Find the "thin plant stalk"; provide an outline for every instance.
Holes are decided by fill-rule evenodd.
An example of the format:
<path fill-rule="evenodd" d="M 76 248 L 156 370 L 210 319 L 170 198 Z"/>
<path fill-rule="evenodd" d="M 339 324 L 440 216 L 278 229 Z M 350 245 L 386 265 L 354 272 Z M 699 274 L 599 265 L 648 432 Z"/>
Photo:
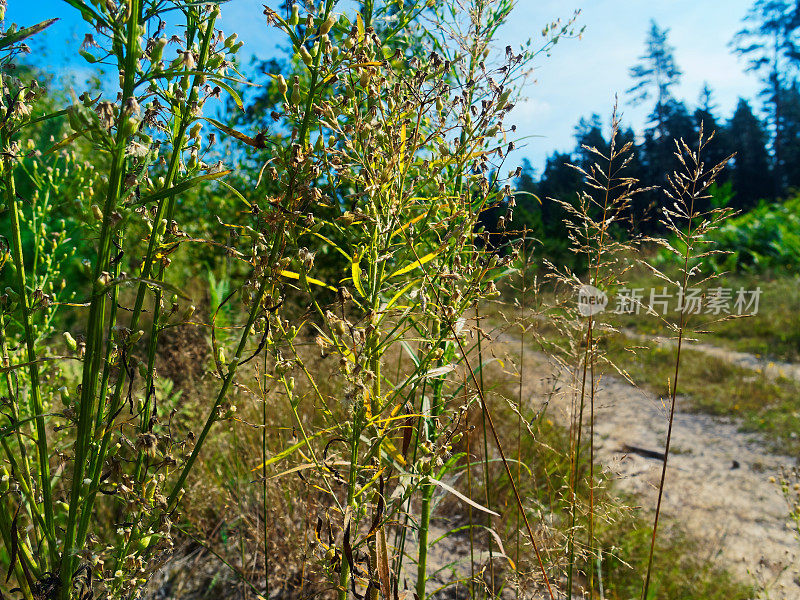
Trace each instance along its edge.
<path fill-rule="evenodd" d="M 578 499 L 577 492 L 580 470 L 580 460 L 582 439 L 583 419 L 586 397 L 586 387 L 587 371 L 590 354 L 590 347 L 592 343 L 592 318 L 590 314 L 587 327 L 586 342 L 586 349 L 582 369 L 582 377 L 580 398 L 577 421 L 573 466 L 573 474 L 570 489 L 570 496 L 571 510 L 568 546 L 568 567 L 566 592 L 569 596 L 572 592 L 574 566 L 575 562 L 575 530 Z"/>
<path fill-rule="evenodd" d="M 509 479 L 518 509 L 522 515 L 530 541 L 534 549 L 538 564 L 551 600 L 556 600 L 542 560 L 540 551 L 528 519 L 524 512 L 524 507 L 498 435 L 489 409 L 486 404 L 483 389 L 479 384 L 473 368 L 469 362 L 465 360 L 466 365 L 480 398 L 483 412 L 485 416 L 495 442 L 495 444 L 501 456 L 501 461 Z M 466 356 L 464 347 L 460 339 L 456 333 L 452 322 L 447 322 L 450 328 L 462 355 Z"/>
<path fill-rule="evenodd" d="M 420 517 L 417 580 L 416 594 L 421 600 L 425 600 L 426 596 L 428 538 L 431 515 L 431 506 L 435 485 L 426 479 L 421 488 L 422 499 Z M 437 420 L 442 410 L 442 380 L 436 380 L 431 384 L 432 390 L 432 397 L 429 417 L 421 422 L 426 442 L 435 443 L 437 430 Z M 439 325 L 435 323 L 432 330 L 432 337 L 437 340 L 440 336 Z M 442 367 L 442 361 L 437 359 L 436 366 Z"/>
<path fill-rule="evenodd" d="M 705 147 L 713 138 L 715 134 L 705 137 L 701 122 L 697 151 L 691 151 L 683 140 L 676 141 L 677 150 L 675 154 L 683 167 L 685 172 L 675 172 L 669 178 L 670 189 L 665 190 L 667 197 L 673 201 L 673 208 L 664 208 L 664 223 L 683 244 L 682 255 L 681 290 L 685 291 L 696 268 L 690 265 L 691 260 L 709 255 L 701 251 L 695 256 L 695 247 L 704 244 L 704 234 L 717 227 L 732 212 L 728 209 L 717 208 L 704 212 L 696 211 L 696 200 L 710 198 L 706 192 L 732 156 L 707 169 L 701 161 L 701 154 Z M 642 600 L 648 600 L 658 527 L 669 459 L 680 370 L 683 338 L 688 319 L 686 307 L 682 304 L 677 328 L 678 338 L 675 359 L 675 367 L 670 392 L 670 407 L 664 455 L 660 478 L 645 580 L 642 590 Z M 674 216 L 686 220 L 685 232 L 676 225 Z M 687 166 L 687 156 L 692 165 Z"/>
<path fill-rule="evenodd" d="M 642 600 L 647 600 L 654 557 L 654 553 L 666 475 L 668 459 L 671 446 L 671 436 L 673 427 L 677 390 L 684 326 L 684 311 L 681 311 L 673 382 L 671 386 L 670 409 L 664 455 L 659 484 L 659 490 L 654 519 L 645 580 L 642 595 Z M 685 284 L 686 278 L 686 272 L 683 279 Z M 688 248 L 687 250 L 687 264 L 688 262 Z"/>
<path fill-rule="evenodd" d="M 665 484 L 668 461 L 671 445 L 671 437 L 673 428 L 682 346 L 686 314 L 685 310 L 681 310 L 679 318 L 677 347 L 673 380 L 671 384 L 670 409 L 664 455 L 659 483 L 657 503 L 655 512 L 645 580 L 642 593 L 642 600 L 647 600 L 651 578 L 655 546 Z M 687 243 L 685 251 L 682 278 L 682 286 L 685 291 L 689 276 L 689 262 L 693 244 Z M 690 219 L 688 225 L 687 239 L 691 239 L 692 233 L 692 220 Z M 694 193 L 691 197 L 690 215 L 694 214 Z"/>
<path fill-rule="evenodd" d="M 17 272 L 17 282 L 23 315 L 24 332 L 31 384 L 30 394 L 31 414 L 35 416 L 36 442 L 39 470 L 37 483 L 42 495 L 43 510 L 45 518 L 45 533 L 48 540 L 48 553 L 52 564 L 56 563 L 57 552 L 51 484 L 47 431 L 44 419 L 44 411 L 41 393 L 38 359 L 35 347 L 35 339 L 31 319 L 31 311 L 28 299 L 27 286 L 20 225 L 19 205 L 16 195 L 11 159 L 7 156 L 3 161 L 4 179 L 7 207 L 11 216 L 12 232 L 12 250 L 14 265 Z M 2 143 L 7 146 L 5 139 Z"/>
<path fill-rule="evenodd" d="M 526 239 L 527 229 L 522 234 L 522 261 L 520 311 L 520 321 L 522 328 L 520 339 L 520 353 L 519 380 L 517 404 L 517 482 L 521 481 L 522 443 L 522 414 L 525 352 L 525 341 L 526 328 L 524 324 L 526 301 L 526 279 L 528 263 Z M 520 557 L 521 520 L 519 511 L 517 510 L 515 534 L 515 562 L 519 565 Z M 516 589 L 516 597 L 519 598 L 519 585 Z"/>
<path fill-rule="evenodd" d="M 490 487 L 489 460 L 487 426 L 487 409 L 483 400 L 481 405 L 482 415 L 483 460 L 484 494 L 485 507 L 492 510 Z M 482 337 L 480 315 L 478 304 L 476 304 L 475 311 L 478 334 L 477 339 L 478 364 L 483 366 L 482 341 Z M 490 585 L 493 594 L 494 588 L 494 571 L 493 548 L 493 540 L 490 535 L 488 542 Z M 479 380 L 475 381 L 475 385 L 481 387 L 478 391 L 482 400 L 484 397 L 484 389 L 483 369 L 481 368 L 479 374 Z M 489 522 L 488 527 L 492 528 L 491 515 L 488 516 Z"/>
<path fill-rule="evenodd" d="M 61 581 L 60 597 L 64 600 L 68 600 L 72 590 L 71 584 L 77 558 L 75 551 L 79 517 L 78 512 L 84 490 L 84 471 L 89 456 L 92 431 L 91 425 L 97 390 L 97 379 L 102 358 L 101 350 L 107 299 L 106 291 L 98 283 L 110 260 L 112 232 L 112 216 L 123 190 L 125 154 L 125 132 L 120 123 L 117 132 L 106 198 L 102 213 L 103 217 L 97 255 L 94 265 L 93 283 L 96 287 L 92 297 L 87 325 L 86 345 L 75 450 L 68 516 L 66 525 L 60 573 Z M 125 57 L 126 63 L 123 67 L 122 106 L 133 96 L 137 57 L 135 50 L 139 39 L 140 0 L 132 0 L 128 19 Z"/>
<path fill-rule="evenodd" d="M 474 531 L 473 510 L 471 505 L 468 505 L 469 538 L 470 544 L 470 598 L 475 599 L 475 556 Z M 467 469 L 467 488 L 469 497 L 472 497 L 473 491 L 472 462 L 472 458 L 470 444 L 470 436 L 469 415 L 465 421 Z M 465 371 L 464 376 L 464 392 L 466 401 L 467 389 L 467 379 Z"/>

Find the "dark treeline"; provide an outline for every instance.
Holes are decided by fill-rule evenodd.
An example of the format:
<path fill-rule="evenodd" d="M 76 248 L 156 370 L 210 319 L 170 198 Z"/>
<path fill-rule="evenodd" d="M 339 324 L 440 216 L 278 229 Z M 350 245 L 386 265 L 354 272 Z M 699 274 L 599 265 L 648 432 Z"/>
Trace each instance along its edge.
<path fill-rule="evenodd" d="M 668 40 L 668 31 L 652 22 L 640 61 L 630 69 L 632 84 L 625 99 L 633 105 L 645 105 L 651 108 L 644 135 L 636 136 L 632 128 L 622 129 L 616 144 L 633 142 L 635 158 L 626 166 L 624 175 L 638 179 L 644 186 L 658 186 L 638 196 L 629 213 L 635 231 L 650 232 L 656 227 L 655 211 L 664 203 L 663 186 L 668 175 L 676 169 L 675 140 L 696 143 L 701 125 L 707 135 L 714 130 L 715 137 L 705 156 L 705 163 L 716 163 L 735 154 L 715 189 L 713 202 L 745 211 L 754 207 L 762 200 L 780 199 L 800 185 L 800 0 L 758 0 L 746 15 L 743 28 L 730 43 L 731 51 L 742 57 L 748 70 L 758 76 L 762 84 L 760 97 L 749 100 L 741 98 L 732 114 L 720 114 L 713 98 L 713 91 L 706 84 L 696 103 L 691 104 L 673 95 L 682 75 Z M 527 230 L 545 242 L 545 253 L 559 254 L 566 249 L 564 210 L 553 198 L 570 201 L 581 187 L 581 175 L 569 165 L 587 167 L 598 160 L 589 148 L 608 154 L 610 141 L 605 137 L 602 117 L 595 114 L 580 120 L 575 129 L 576 147 L 571 153 L 555 152 L 548 157 L 543 172 L 539 175 L 526 160 L 517 183 L 516 207 L 499 207 L 486 216 L 485 223 L 488 229 Z"/>

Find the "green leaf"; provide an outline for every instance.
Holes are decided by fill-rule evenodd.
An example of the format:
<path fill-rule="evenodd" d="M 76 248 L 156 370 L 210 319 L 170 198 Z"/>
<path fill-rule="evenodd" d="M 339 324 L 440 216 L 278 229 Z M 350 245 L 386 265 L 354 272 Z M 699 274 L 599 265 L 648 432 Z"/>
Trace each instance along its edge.
<path fill-rule="evenodd" d="M 85 2 L 78 0 L 64 0 L 70 5 L 80 11 L 83 19 L 89 23 L 95 25 L 103 25 L 107 23 L 106 19 L 104 18 Z"/>
<path fill-rule="evenodd" d="M 211 82 L 212 81 L 221 87 L 229 94 L 236 104 L 239 109 L 244 112 L 243 103 L 238 93 L 229 85 L 224 82 L 218 78 L 210 78 Z"/>
<path fill-rule="evenodd" d="M 71 143 L 81 136 L 84 133 L 89 130 L 81 130 L 83 131 L 78 131 L 60 141 L 42 153 L 43 156 L 50 154 Z"/>
<path fill-rule="evenodd" d="M 307 232 L 315 236 L 329 244 L 346 259 L 349 261 L 351 259 L 350 255 L 341 248 L 334 242 L 320 233 L 312 231 Z"/>
<path fill-rule="evenodd" d="M 209 173 L 186 180 L 177 185 L 146 196 L 142 198 L 132 206 L 142 205 L 183 192 L 191 188 L 204 181 L 210 181 L 218 179 L 232 173 L 231 169 L 212 173 Z"/>
<path fill-rule="evenodd" d="M 286 449 L 270 458 L 260 465 L 252 469 L 251 472 L 261 469 L 286 458 L 302 447 L 308 445 L 305 439 L 298 442 Z M 330 429 L 325 429 L 307 437 L 310 440 L 330 432 Z"/>
<path fill-rule="evenodd" d="M 419 360 L 414 351 L 411 347 L 405 340 L 401 340 L 400 343 L 402 347 L 406 352 L 411 359 L 414 364 L 416 368 L 419 368 L 420 364 Z"/>
<path fill-rule="evenodd" d="M 47 20 L 26 28 L 23 28 L 14 33 L 0 37 L 0 49 L 3 49 L 31 36 L 39 33 L 50 26 L 58 20 L 57 18 L 52 18 Z"/>
<path fill-rule="evenodd" d="M 250 209 L 252 208 L 252 204 L 236 189 L 232 186 L 223 180 L 219 180 L 218 183 L 229 189 L 236 197 L 240 200 Z"/>
<path fill-rule="evenodd" d="M 378 321 L 380 321 L 387 311 L 392 308 L 401 297 L 413 286 L 421 280 L 419 279 L 415 279 L 411 281 L 396 293 L 385 306 L 382 307 L 381 312 L 381 316 Z"/>

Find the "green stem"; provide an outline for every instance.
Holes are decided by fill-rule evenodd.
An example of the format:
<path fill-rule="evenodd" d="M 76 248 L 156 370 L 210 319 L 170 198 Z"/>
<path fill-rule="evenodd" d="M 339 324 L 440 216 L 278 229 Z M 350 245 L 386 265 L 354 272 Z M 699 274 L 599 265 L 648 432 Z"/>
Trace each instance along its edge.
<path fill-rule="evenodd" d="M 417 578 L 416 593 L 420 600 L 426 600 L 427 563 L 428 540 L 430 517 L 430 507 L 434 489 L 434 484 L 428 482 L 423 484 L 421 491 L 422 495 L 420 523 Z"/>
<path fill-rule="evenodd" d="M 592 316 L 589 316 L 586 338 L 586 349 L 583 363 L 582 383 L 577 427 L 575 452 L 573 466 L 573 474 L 570 491 L 571 513 L 571 521 L 568 544 L 568 572 L 566 594 L 572 594 L 575 548 L 575 530 L 578 500 L 577 495 L 580 470 L 580 459 L 582 439 L 583 417 L 585 405 L 585 393 L 588 364 L 590 357 L 590 347 L 593 342 L 592 338 L 593 322 Z"/>
<path fill-rule="evenodd" d="M 20 427 L 15 427 L 15 435 L 21 466 L 17 462 L 15 453 L 4 437 L 2 444 L 8 459 L 13 468 L 15 473 L 21 473 L 20 488 L 28 500 L 29 505 L 28 510 L 32 517 L 34 541 L 38 540 L 40 531 L 47 533 L 47 528 L 42 513 L 38 508 L 38 503 L 35 496 L 35 487 L 33 482 L 27 450 Z M 15 396 L 11 372 L 9 371 L 4 374 L 9 401 L 9 407 L 14 424 L 18 423 L 20 419 L 17 402 L 13 400 Z M 3 362 L 3 366 L 7 367 L 10 363 L 8 347 L 5 334 L 5 317 L 0 311 L 0 356 Z"/>
<path fill-rule="evenodd" d="M 13 567 L 13 571 L 16 578 L 17 584 L 25 600 L 35 600 L 30 587 L 33 582 L 28 580 L 28 574 L 23 566 L 23 561 L 29 564 L 33 561 L 26 543 L 20 545 L 21 552 Z M 12 526 L 11 511 L 7 509 L 7 504 L 4 497 L 1 501 L 3 506 L 0 506 L 0 537 L 2 538 L 5 548 L 11 548 Z"/>
<path fill-rule="evenodd" d="M 420 518 L 416 592 L 420 600 L 425 600 L 426 596 L 427 568 L 428 542 L 431 514 L 431 504 L 435 487 L 426 476 L 421 488 L 422 497 Z M 437 437 L 437 421 L 442 409 L 442 381 L 438 379 L 432 383 L 433 390 L 430 416 L 422 421 L 425 441 L 435 442 Z M 435 321 L 432 328 L 432 339 L 440 339 L 440 327 L 438 321 Z M 443 359 L 438 359 L 435 366 L 440 368 L 443 364 Z M 440 342 L 439 348 L 444 350 L 444 343 Z M 434 468 L 431 462 L 429 468 Z"/>
<path fill-rule="evenodd" d="M 528 265 L 526 251 L 527 231 L 523 231 L 522 240 L 522 274 L 520 308 L 520 320 L 522 327 L 520 339 L 520 353 L 519 382 L 517 404 L 517 481 L 521 483 L 522 437 L 522 406 L 524 375 L 525 345 L 525 337 L 526 329 L 524 323 L 526 303 L 526 277 Z M 519 509 L 516 514 L 515 555 L 516 564 L 519 565 L 520 555 L 521 525 L 521 514 Z M 520 591 L 520 586 L 516 585 L 516 599 L 519 599 Z"/>
<path fill-rule="evenodd" d="M 126 378 L 126 372 L 124 368 L 119 372 L 113 396 L 109 404 L 102 441 L 96 451 L 92 454 L 89 472 L 92 474 L 90 488 L 86 495 L 85 508 L 82 512 L 77 536 L 78 546 L 82 546 L 86 537 L 98 484 L 113 429 L 113 421 L 121 405 L 122 392 Z M 164 218 L 171 222 L 174 209 L 174 193 L 160 200 L 158 206 L 151 235 L 140 275 L 143 280 L 149 278 L 155 261 L 155 255 L 163 236 L 158 234 L 159 225 Z M 191 120 L 190 111 L 186 107 L 181 113 L 177 123 L 177 132 L 173 140 L 173 149 L 162 189 L 169 189 L 173 185 L 178 173 L 185 135 Z M 141 281 L 138 288 L 129 328 L 133 332 L 137 332 L 148 285 Z M 202 71 L 208 56 L 211 38 L 214 30 L 214 18 L 210 18 L 206 32 L 203 39 L 198 70 Z M 193 81 L 192 91 L 198 88 L 201 80 L 200 75 L 196 75 Z M 154 317 L 151 339 L 157 334 L 155 328 L 157 321 Z M 102 411 L 97 412 L 98 425 L 102 417 Z M 121 552 L 127 551 L 127 543 L 120 547 Z M 112 309 L 116 309 L 116 296 L 114 296 Z M 137 460 L 137 466 L 141 460 L 140 456 Z M 96 433 L 100 429 L 96 424 Z M 160 271 L 159 279 L 163 276 Z"/>
<path fill-rule="evenodd" d="M 5 158 L 3 163 L 6 203 L 11 217 L 13 261 L 17 274 L 17 284 L 23 316 L 23 322 L 31 387 L 29 396 L 31 414 L 36 416 L 36 441 L 39 469 L 38 484 L 42 493 L 43 507 L 45 518 L 45 533 L 48 539 L 48 553 L 51 565 L 58 563 L 56 543 L 49 457 L 46 425 L 44 419 L 44 410 L 41 395 L 39 366 L 35 346 L 35 336 L 32 324 L 30 307 L 27 290 L 26 274 L 23 256 L 19 210 L 16 194 L 14 177 L 10 158 Z M 8 146 L 4 134 L 3 139 L 3 147 Z"/>
<path fill-rule="evenodd" d="M 490 478 L 489 467 L 488 439 L 487 426 L 487 414 L 485 402 L 482 402 L 482 419 L 483 467 L 485 498 L 485 506 L 491 510 Z M 478 364 L 483 366 L 482 349 L 482 341 L 480 315 L 477 303 L 476 305 L 476 319 L 478 331 L 477 340 Z M 490 537 L 488 546 L 489 558 L 490 580 L 491 588 L 494 591 L 493 540 Z M 484 391 L 483 367 L 481 368 L 479 374 L 480 396 L 485 398 Z M 492 527 L 491 515 L 488 516 L 489 522 L 487 526 Z"/>
<path fill-rule="evenodd" d="M 265 469 L 262 479 L 262 504 L 263 516 L 264 554 L 265 587 L 264 596 L 270 598 L 269 571 L 269 558 L 268 535 L 267 517 L 268 513 L 267 488 L 267 478 Z M 262 394 L 262 464 L 265 464 L 267 459 L 267 399 L 266 395 L 267 385 L 267 352 L 264 352 L 263 359 Z"/>
<path fill-rule="evenodd" d="M 102 348 L 107 296 L 106 290 L 98 289 L 98 280 L 109 264 L 113 228 L 112 215 L 122 194 L 125 170 L 126 130 L 123 121 L 126 117 L 123 110 L 118 125 L 106 199 L 103 210 L 103 218 L 97 255 L 94 267 L 93 291 L 87 327 L 87 342 L 83 369 L 82 384 L 69 507 L 61 564 L 61 583 L 60 596 L 62 600 L 68 600 L 71 592 L 72 575 L 75 569 L 76 532 L 79 527 L 78 511 L 88 512 L 82 504 L 81 498 L 84 487 L 84 474 L 90 454 L 90 446 L 94 430 L 92 426 L 100 366 L 103 355 Z M 119 49 L 120 59 L 126 63 L 120 66 L 123 74 L 121 107 L 125 106 L 127 100 L 132 97 L 138 56 L 136 50 L 139 36 L 140 0 L 131 0 L 125 51 Z"/>
<path fill-rule="evenodd" d="M 680 370 L 682 346 L 687 317 L 685 308 L 680 313 L 674 375 L 671 392 L 670 409 L 664 457 L 660 479 L 658 496 L 654 518 L 652 535 L 645 581 L 642 594 L 642 600 L 648 600 L 648 594 L 654 558 L 654 554 L 666 476 L 669 455 L 670 451 L 678 384 Z M 682 289 L 686 290 L 690 277 L 690 270 L 689 265 L 694 243 L 697 238 L 697 234 L 693 227 L 693 219 L 695 218 L 694 203 L 697 181 L 692 182 L 691 199 L 688 213 L 689 217 L 686 238 L 686 245 L 682 275 Z M 702 142 L 698 152 L 698 159 L 702 146 Z"/>

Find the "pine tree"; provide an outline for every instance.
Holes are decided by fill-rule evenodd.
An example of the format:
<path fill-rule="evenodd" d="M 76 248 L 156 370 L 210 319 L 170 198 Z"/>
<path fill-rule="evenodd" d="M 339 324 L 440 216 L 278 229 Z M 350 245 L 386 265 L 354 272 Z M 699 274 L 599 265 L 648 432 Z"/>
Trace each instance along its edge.
<path fill-rule="evenodd" d="M 775 175 L 775 194 L 780 194 L 787 185 L 787 158 L 783 148 L 791 141 L 788 136 L 794 126 L 786 122 L 783 101 L 786 97 L 784 90 L 790 88 L 800 65 L 800 8 L 795 0 L 756 0 L 745 18 L 745 27 L 737 33 L 732 42 L 735 52 L 747 59 L 747 69 L 759 74 L 763 85 L 762 92 L 770 119 L 769 123 Z"/>
<path fill-rule="evenodd" d="M 740 98 L 736 111 L 727 126 L 729 140 L 736 153 L 730 168 L 735 194 L 732 205 L 736 208 L 743 209 L 754 207 L 760 199 L 774 197 L 774 183 L 767 149 L 768 137 L 762 122 L 755 116 L 748 102 Z"/>
<path fill-rule="evenodd" d="M 581 118 L 575 129 L 577 164 L 585 169 L 598 161 L 598 156 L 586 148 L 594 148 L 604 154 L 608 154 L 609 146 L 602 133 L 602 124 L 600 116 L 595 113 L 589 119 Z"/>
<path fill-rule="evenodd" d="M 717 107 L 713 100 L 713 92 L 707 81 L 700 92 L 698 106 L 693 115 L 695 127 L 695 135 L 693 139 L 697 139 L 701 125 L 706 136 L 714 132 L 714 138 L 705 153 L 705 159 L 708 164 L 715 165 L 726 159 L 735 151 L 731 146 L 727 128 L 724 124 L 720 123 L 715 115 Z M 716 181 L 721 184 L 729 179 L 729 172 L 725 169 Z"/>
<path fill-rule="evenodd" d="M 800 92 L 797 81 L 781 90 L 781 103 L 783 116 L 782 123 L 782 143 L 781 150 L 783 157 L 782 170 L 783 168 L 784 185 L 789 189 L 800 189 Z"/>
<path fill-rule="evenodd" d="M 668 29 L 661 29 L 655 21 L 651 21 L 651 27 L 645 43 L 645 53 L 639 58 L 640 62 L 630 69 L 630 76 L 637 82 L 627 91 L 632 96 L 631 100 L 634 105 L 640 104 L 655 96 L 655 106 L 649 120 L 655 127 L 656 133 L 661 137 L 665 136 L 665 123 L 668 105 L 673 98 L 671 89 L 679 83 L 682 74 L 674 59 L 674 48 L 668 44 Z"/>

